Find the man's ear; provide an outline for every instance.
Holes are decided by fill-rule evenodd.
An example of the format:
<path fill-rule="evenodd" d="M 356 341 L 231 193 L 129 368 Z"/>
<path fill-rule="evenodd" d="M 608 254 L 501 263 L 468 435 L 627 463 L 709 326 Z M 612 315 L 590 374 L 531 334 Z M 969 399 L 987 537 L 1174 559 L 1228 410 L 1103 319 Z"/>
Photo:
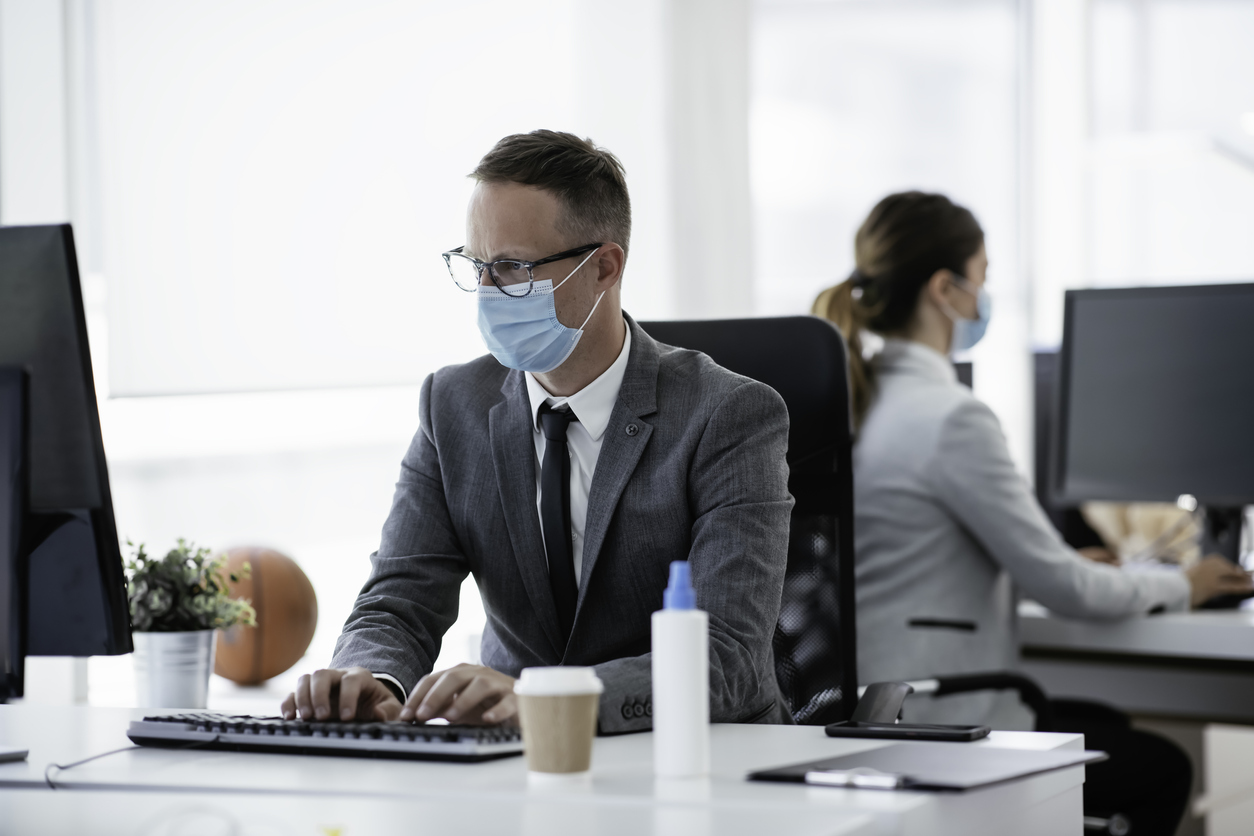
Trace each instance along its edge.
<path fill-rule="evenodd" d="M 601 246 L 594 257 L 593 262 L 598 270 L 597 282 L 602 291 L 607 290 L 615 285 L 621 278 L 625 262 L 625 253 L 620 245 L 610 242 Z"/>

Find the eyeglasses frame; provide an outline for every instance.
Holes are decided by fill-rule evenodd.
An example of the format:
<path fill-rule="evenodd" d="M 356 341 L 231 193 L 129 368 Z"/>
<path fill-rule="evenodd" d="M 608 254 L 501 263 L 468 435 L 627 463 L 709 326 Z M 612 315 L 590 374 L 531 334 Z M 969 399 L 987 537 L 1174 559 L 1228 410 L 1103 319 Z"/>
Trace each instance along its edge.
<path fill-rule="evenodd" d="M 526 261 L 518 259 L 499 259 L 489 263 L 465 254 L 463 245 L 453 250 L 442 253 L 451 277 L 458 288 L 466 292 L 476 292 L 478 288 L 472 289 L 463 288 L 453 275 L 452 257 L 456 256 L 471 262 L 475 266 L 480 283 L 484 269 L 488 269 L 489 276 L 495 286 L 511 298 L 523 298 L 531 294 L 535 281 L 533 271 L 535 267 L 585 254 L 603 246 L 603 241 L 578 247 L 533 261 Z M 506 289 L 497 276 L 495 265 L 505 263 L 526 268 L 528 277 L 527 290 L 523 293 L 514 293 Z M 516 284 L 507 286 L 515 289 L 520 285 Z"/>

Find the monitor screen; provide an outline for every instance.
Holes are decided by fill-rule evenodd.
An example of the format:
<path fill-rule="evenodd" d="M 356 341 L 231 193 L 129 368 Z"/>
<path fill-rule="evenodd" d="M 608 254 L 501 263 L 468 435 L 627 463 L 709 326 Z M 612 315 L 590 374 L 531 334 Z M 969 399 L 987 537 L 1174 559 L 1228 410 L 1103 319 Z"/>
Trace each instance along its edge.
<path fill-rule="evenodd" d="M 1254 284 L 1069 291 L 1066 295 L 1053 477 L 1054 495 L 1060 501 L 1175 501 L 1181 494 L 1190 494 L 1206 505 L 1233 506 L 1254 502 Z"/>
<path fill-rule="evenodd" d="M 84 656 L 123 653 L 131 651 L 128 605 L 120 550 L 114 521 L 73 238 L 69 225 L 0 227 L 0 366 L 18 366 L 29 373 L 29 509 L 24 521 L 27 556 L 28 655 Z"/>
<path fill-rule="evenodd" d="M 81 304 L 68 278 L 69 268 L 60 226 L 10 227 L 0 231 L 0 363 L 29 367 L 34 375 L 31 393 L 32 457 L 31 503 L 34 509 L 75 507 L 98 508 L 102 500 L 93 444 L 94 391 L 89 390 L 83 373 L 87 346 L 80 343 L 78 319 L 82 317 Z"/>

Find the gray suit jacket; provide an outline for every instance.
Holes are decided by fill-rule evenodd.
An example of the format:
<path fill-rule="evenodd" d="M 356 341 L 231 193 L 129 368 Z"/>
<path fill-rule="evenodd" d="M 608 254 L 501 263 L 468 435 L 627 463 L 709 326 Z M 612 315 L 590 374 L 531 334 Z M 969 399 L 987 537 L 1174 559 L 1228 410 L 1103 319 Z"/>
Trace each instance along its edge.
<path fill-rule="evenodd" d="M 469 572 L 475 577 L 488 616 L 481 649 L 482 663 L 516 678 L 524 666 L 593 665 L 606 686 L 599 715 L 602 734 L 651 728 L 651 613 L 661 608 L 670 560 L 689 559 L 698 606 L 709 613 L 711 720 L 718 722 L 785 721 L 787 716 L 775 681 L 771 640 L 781 601 L 792 500 L 787 490 L 787 411 L 775 390 L 718 366 L 703 354 L 656 343 L 628 317 L 633 339 L 626 371 L 591 484 L 577 611 L 569 643 L 561 644 L 536 505 L 535 457 L 526 386 L 521 372 L 505 369 L 491 355 L 435 372 L 423 384 L 418 430 L 407 453 L 373 568 L 337 643 L 333 666 L 360 666 L 396 677 L 408 691 L 434 666 L 444 633 L 457 617 L 460 584 Z"/>
<path fill-rule="evenodd" d="M 1073 618 L 1108 619 L 1145 613 L 1156 607 L 1182 609 L 1188 606 L 1188 583 L 1178 572 L 1131 572 L 1087 561 L 1066 545 L 1045 516 L 1026 480 L 1016 470 L 995 414 L 958 381 L 947 358 L 918 343 L 890 339 L 876 361 L 878 392 L 854 447 L 857 626 L 859 682 L 919 679 L 942 675 L 1013 669 L 1019 665 L 1015 587 L 1059 614 Z M 904 717 L 915 722 L 1001 724 L 1010 714 L 1011 696 L 988 693 L 907 700 Z"/>

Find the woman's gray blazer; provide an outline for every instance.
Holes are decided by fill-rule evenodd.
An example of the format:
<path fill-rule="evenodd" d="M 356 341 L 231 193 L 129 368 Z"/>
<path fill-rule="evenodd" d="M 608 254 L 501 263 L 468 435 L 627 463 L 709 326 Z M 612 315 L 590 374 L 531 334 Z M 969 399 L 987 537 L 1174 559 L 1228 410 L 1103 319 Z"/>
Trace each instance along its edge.
<path fill-rule="evenodd" d="M 1088 561 L 1067 546 L 1045 516 L 1027 482 L 1015 469 L 999 424 L 991 410 L 959 383 L 948 359 L 920 343 L 889 339 L 875 361 L 877 392 L 854 447 L 858 659 L 859 681 L 910 680 L 957 673 L 1014 669 L 1018 656 L 1015 588 L 1059 614 L 1077 618 L 1110 619 L 1144 613 L 1158 607 L 1177 611 L 1188 606 L 1189 582 L 1178 572 L 1130 572 Z M 1005 715 L 1007 699 L 988 693 L 940 698 L 913 698 L 907 702 L 906 718 L 918 722 L 996 722 Z"/>

